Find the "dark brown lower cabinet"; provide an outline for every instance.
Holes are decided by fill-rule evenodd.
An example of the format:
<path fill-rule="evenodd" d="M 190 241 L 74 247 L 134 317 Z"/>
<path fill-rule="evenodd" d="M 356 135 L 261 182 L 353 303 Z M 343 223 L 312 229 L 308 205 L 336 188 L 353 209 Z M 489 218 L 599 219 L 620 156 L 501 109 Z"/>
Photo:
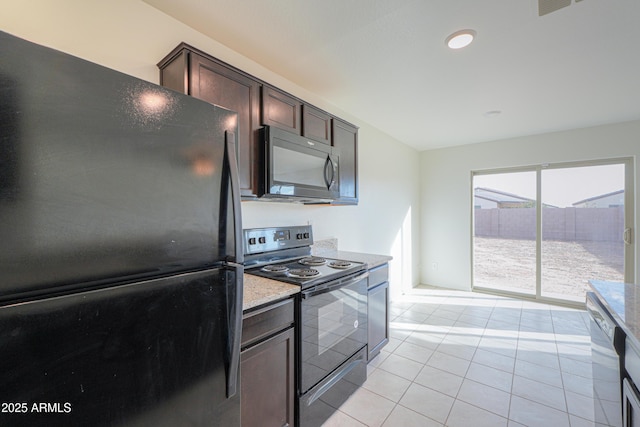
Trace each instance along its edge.
<path fill-rule="evenodd" d="M 368 361 L 371 361 L 389 341 L 389 318 L 388 314 L 389 298 L 388 264 L 383 265 L 369 270 L 368 299 Z"/>
<path fill-rule="evenodd" d="M 271 427 L 294 426 L 295 412 L 295 339 L 293 298 L 268 306 L 257 311 L 245 314 L 243 318 L 243 349 L 241 353 L 241 417 L 243 427 Z"/>

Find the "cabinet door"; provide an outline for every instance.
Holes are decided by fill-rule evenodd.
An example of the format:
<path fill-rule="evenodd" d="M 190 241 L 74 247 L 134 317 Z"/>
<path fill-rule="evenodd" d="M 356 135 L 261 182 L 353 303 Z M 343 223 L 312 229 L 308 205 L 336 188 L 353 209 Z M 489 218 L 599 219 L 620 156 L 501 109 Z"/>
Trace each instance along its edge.
<path fill-rule="evenodd" d="M 259 146 L 257 142 L 259 126 L 259 83 L 247 76 L 225 66 L 193 53 L 190 54 L 190 95 L 223 107 L 238 113 L 238 154 L 240 174 L 241 196 L 256 196 L 258 185 L 258 172 L 256 167 L 259 161 Z"/>
<path fill-rule="evenodd" d="M 331 143 L 331 116 L 323 111 L 309 105 L 303 103 L 302 108 L 302 136 L 330 145 Z"/>
<path fill-rule="evenodd" d="M 388 342 L 388 312 L 389 290 L 389 283 L 385 282 L 369 290 L 368 295 L 368 360 L 373 359 Z"/>
<path fill-rule="evenodd" d="M 358 204 L 358 175 L 357 160 L 358 128 L 344 121 L 334 118 L 332 121 L 332 128 L 333 146 L 339 150 L 340 160 L 340 199 L 333 202 L 336 204 Z"/>
<path fill-rule="evenodd" d="M 294 380 L 294 360 L 295 346 L 294 329 L 290 328 L 269 339 L 247 349 L 241 353 L 241 418 L 243 427 L 294 426 L 295 385 Z"/>
<path fill-rule="evenodd" d="M 274 88 L 264 85 L 262 88 L 262 124 L 273 126 L 301 135 L 301 104 L 299 100 L 289 95 Z"/>
<path fill-rule="evenodd" d="M 260 155 L 258 142 L 260 95 L 260 82 L 223 63 L 208 57 L 185 44 L 181 44 L 158 64 L 160 71 L 160 85 L 184 93 L 220 106 L 238 113 L 238 157 L 241 193 L 242 197 L 256 197 L 259 192 L 259 181 Z"/>
<path fill-rule="evenodd" d="M 160 85 L 167 88 L 177 91 L 184 94 L 189 94 L 189 77 L 188 70 L 189 52 L 186 50 L 180 50 L 174 55 L 172 55 L 175 51 L 157 65 L 160 69 Z"/>

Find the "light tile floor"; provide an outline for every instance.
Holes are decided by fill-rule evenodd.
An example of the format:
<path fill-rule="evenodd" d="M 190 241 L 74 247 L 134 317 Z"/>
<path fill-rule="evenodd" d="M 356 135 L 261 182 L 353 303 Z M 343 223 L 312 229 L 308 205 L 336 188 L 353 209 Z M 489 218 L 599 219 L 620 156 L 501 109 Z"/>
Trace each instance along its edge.
<path fill-rule="evenodd" d="M 331 427 L 374 426 L 409 427 L 413 426 L 492 427 L 509 426 L 578 427 L 594 425 L 589 320 L 585 311 L 521 300 L 476 293 L 430 288 L 424 288 L 390 305 L 390 342 L 369 365 L 367 382 L 324 424 Z"/>

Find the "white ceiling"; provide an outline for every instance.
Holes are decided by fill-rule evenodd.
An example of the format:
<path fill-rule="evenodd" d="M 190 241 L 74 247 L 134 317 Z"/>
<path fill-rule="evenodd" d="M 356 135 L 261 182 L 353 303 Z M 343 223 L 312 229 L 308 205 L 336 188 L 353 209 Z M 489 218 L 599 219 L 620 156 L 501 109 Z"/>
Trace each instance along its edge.
<path fill-rule="evenodd" d="M 640 21 L 640 0 L 584 0 L 539 18 L 537 0 L 183 0 L 145 0 L 146 2 L 255 61 L 399 140 L 420 150 L 640 119 L 640 50 L 636 37 Z M 477 38 L 468 48 L 456 51 L 447 49 L 443 40 L 451 33 L 466 28 L 477 30 Z M 488 118 L 485 113 L 496 110 L 503 113 Z"/>

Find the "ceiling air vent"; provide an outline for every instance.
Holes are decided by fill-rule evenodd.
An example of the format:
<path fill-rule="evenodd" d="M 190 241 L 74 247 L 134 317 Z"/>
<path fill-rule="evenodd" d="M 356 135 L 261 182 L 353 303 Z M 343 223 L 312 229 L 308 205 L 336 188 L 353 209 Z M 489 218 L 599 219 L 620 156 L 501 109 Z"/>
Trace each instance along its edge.
<path fill-rule="evenodd" d="M 538 7 L 539 17 L 556 11 L 560 9 L 568 6 L 571 4 L 571 0 L 538 0 Z"/>

